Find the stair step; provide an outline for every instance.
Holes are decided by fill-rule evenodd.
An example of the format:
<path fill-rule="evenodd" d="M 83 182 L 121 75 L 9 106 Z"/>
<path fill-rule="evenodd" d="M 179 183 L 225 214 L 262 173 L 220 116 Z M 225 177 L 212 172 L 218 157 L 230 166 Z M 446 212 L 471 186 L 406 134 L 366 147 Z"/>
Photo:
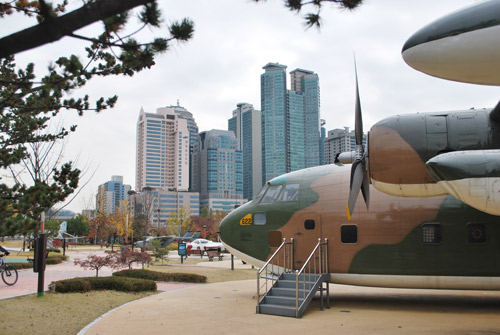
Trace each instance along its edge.
<path fill-rule="evenodd" d="M 276 315 L 281 316 L 296 317 L 296 311 L 295 306 L 291 307 L 292 306 L 288 306 L 269 304 L 262 304 L 259 306 L 260 312 L 261 314 L 265 314 Z"/>
<path fill-rule="evenodd" d="M 299 281 L 303 281 L 305 276 L 306 280 L 306 281 L 310 281 L 314 282 L 321 276 L 317 274 L 302 274 L 300 275 L 299 276 Z M 288 280 L 296 280 L 296 274 L 294 273 L 283 273 L 281 279 Z"/>
<path fill-rule="evenodd" d="M 274 287 L 269 291 L 268 295 L 273 296 L 278 296 L 295 297 L 296 295 L 296 287 L 292 288 Z M 299 293 L 299 297 L 304 295 L 304 290 L 299 288 L 298 293 Z M 305 295 L 307 295 L 310 290 L 305 290 Z"/>
<path fill-rule="evenodd" d="M 296 288 L 296 280 L 287 280 L 281 279 L 276 283 L 276 287 L 291 288 Z M 314 286 L 315 282 L 313 282 L 305 281 L 307 282 L 299 281 L 299 288 L 303 288 L 310 289 Z"/>
<path fill-rule="evenodd" d="M 295 297 L 283 296 L 268 296 L 270 295 L 266 296 L 262 302 L 262 304 L 280 305 L 287 306 L 295 307 L 296 305 L 296 299 Z M 299 306 L 302 304 L 303 300 L 301 297 L 298 302 L 299 302 Z"/>

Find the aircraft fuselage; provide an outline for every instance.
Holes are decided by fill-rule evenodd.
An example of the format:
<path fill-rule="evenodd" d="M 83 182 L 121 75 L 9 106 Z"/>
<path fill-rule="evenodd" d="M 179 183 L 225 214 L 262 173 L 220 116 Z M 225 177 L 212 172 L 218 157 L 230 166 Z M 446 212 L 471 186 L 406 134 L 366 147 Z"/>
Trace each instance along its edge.
<path fill-rule="evenodd" d="M 283 239 L 294 239 L 294 267 L 299 270 L 319 239 L 328 239 L 328 259 L 332 282 L 369 286 L 466 289 L 500 289 L 500 218 L 477 210 L 450 196 L 442 196 L 422 198 L 396 197 L 378 191 L 371 186 L 371 204 L 368 212 L 361 202 L 357 205 L 350 221 L 346 219 L 345 207 L 349 188 L 350 166 L 327 165 L 294 172 L 276 178 L 267 183 L 262 192 L 252 201 L 231 212 L 223 221 L 220 228 L 221 239 L 232 253 L 258 267 L 263 265 Z M 297 188 L 298 194 L 292 193 Z"/>

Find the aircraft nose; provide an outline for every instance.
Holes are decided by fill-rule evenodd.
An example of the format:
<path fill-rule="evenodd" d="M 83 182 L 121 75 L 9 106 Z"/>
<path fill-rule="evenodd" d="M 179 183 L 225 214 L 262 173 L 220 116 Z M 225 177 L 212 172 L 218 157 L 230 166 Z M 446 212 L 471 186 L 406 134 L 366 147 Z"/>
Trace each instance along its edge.
<path fill-rule="evenodd" d="M 228 243 L 229 237 L 231 235 L 230 231 L 231 231 L 230 215 L 227 215 L 221 222 L 219 228 L 219 235 L 221 239 L 224 243 Z"/>

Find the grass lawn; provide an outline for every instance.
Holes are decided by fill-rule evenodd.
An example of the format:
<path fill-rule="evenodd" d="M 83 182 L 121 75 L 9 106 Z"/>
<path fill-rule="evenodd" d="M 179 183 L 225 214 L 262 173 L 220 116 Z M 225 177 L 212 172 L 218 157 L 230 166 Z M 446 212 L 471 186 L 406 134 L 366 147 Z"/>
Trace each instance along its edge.
<path fill-rule="evenodd" d="M 47 293 L 42 297 L 37 297 L 35 294 L 21 297 L 0 300 L 0 314 L 2 318 L 0 325 L 0 335 L 7 334 L 11 335 L 32 334 L 75 334 L 95 319 L 108 311 L 131 301 L 136 300 L 155 293 L 129 293 L 110 291 L 93 291 L 86 293 Z M 160 265 L 151 265 L 148 270 L 163 272 L 192 273 L 206 276 L 209 283 L 250 279 L 256 279 L 256 270 L 244 269 L 236 269 L 232 271 L 228 269 L 205 267 L 193 265 L 202 261 L 198 258 L 188 258 L 183 265 L 178 264 Z"/>
<path fill-rule="evenodd" d="M 89 323 L 108 311 L 130 301 L 136 300 L 155 293 L 127 293 L 111 291 L 93 291 L 86 293 L 47 293 L 42 297 L 32 295 L 15 298 L 0 300 L 0 314 L 2 318 L 0 325 L 0 334 L 18 335 L 33 334 L 76 334 Z"/>

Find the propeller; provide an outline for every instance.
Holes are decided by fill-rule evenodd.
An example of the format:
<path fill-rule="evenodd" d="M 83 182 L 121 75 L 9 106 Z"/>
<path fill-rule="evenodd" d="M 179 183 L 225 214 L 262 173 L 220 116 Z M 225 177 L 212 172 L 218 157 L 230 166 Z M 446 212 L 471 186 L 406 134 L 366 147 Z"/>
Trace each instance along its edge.
<path fill-rule="evenodd" d="M 355 117 L 355 137 L 356 143 L 355 158 L 351 168 L 350 187 L 348 202 L 346 207 L 347 217 L 350 221 L 360 190 L 361 191 L 368 210 L 370 201 L 369 186 L 370 182 L 368 174 L 368 158 L 366 155 L 363 145 L 363 131 L 362 116 L 360 102 L 356 62 L 354 59 L 356 83 L 356 94 Z"/>

